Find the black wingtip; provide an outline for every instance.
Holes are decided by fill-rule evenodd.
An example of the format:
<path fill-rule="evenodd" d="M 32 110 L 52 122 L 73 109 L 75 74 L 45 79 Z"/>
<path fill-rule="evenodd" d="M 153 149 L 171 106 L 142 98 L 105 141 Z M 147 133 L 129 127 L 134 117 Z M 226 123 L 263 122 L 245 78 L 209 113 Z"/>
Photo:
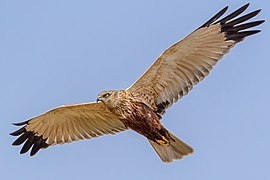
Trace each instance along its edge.
<path fill-rule="evenodd" d="M 254 17 L 260 13 L 261 11 L 261 9 L 257 9 L 259 10 L 256 10 L 243 16 L 236 19 L 234 19 L 226 23 L 226 26 L 233 26 L 248 20 Z"/>
<path fill-rule="evenodd" d="M 35 143 L 34 146 L 33 146 L 31 151 L 30 154 L 31 157 L 35 155 L 40 149 L 40 147 L 35 146 Z"/>
<path fill-rule="evenodd" d="M 30 156 L 34 156 L 41 148 L 47 148 L 49 145 L 45 143 L 47 141 L 44 139 L 41 138 L 37 139 L 32 148 L 30 154 Z"/>
<path fill-rule="evenodd" d="M 223 12 L 220 14 L 223 14 L 228 10 L 229 6 L 227 6 L 223 8 L 220 12 Z"/>
<path fill-rule="evenodd" d="M 28 137 L 28 132 L 24 132 L 23 134 L 12 143 L 12 145 L 16 146 L 21 144 L 26 141 L 26 140 Z"/>
<path fill-rule="evenodd" d="M 240 11 L 241 13 L 245 11 L 250 5 L 250 3 L 248 3 L 244 5 L 235 11 Z"/>
<path fill-rule="evenodd" d="M 236 42 L 236 43 L 242 41 L 245 37 L 256 34 L 262 31 L 260 30 L 249 30 L 251 31 L 246 31 L 240 32 L 230 35 L 229 34 L 226 38 L 228 39 L 226 40 L 232 40 Z"/>
<path fill-rule="evenodd" d="M 27 125 L 29 121 L 28 119 L 27 121 L 16 123 L 12 123 L 13 125 L 18 126 Z"/>
<path fill-rule="evenodd" d="M 249 3 L 245 5 L 236 10 L 223 18 L 215 23 L 213 24 L 217 24 L 219 23 L 223 24 L 237 16 L 242 13 L 248 8 L 249 4 Z"/>
<path fill-rule="evenodd" d="M 23 127 L 11 133 L 9 134 L 13 136 L 18 136 L 25 132 L 26 131 L 25 127 Z"/>
<path fill-rule="evenodd" d="M 235 32 L 243 30 L 257 26 L 265 22 L 264 20 L 260 20 L 258 21 L 250 22 L 245 24 L 241 24 L 234 27 L 227 27 L 222 28 L 222 31 L 225 31 L 226 29 L 227 28 L 227 31 L 235 31 Z"/>
<path fill-rule="evenodd" d="M 258 20 L 262 23 L 258 24 L 258 25 L 262 24 L 266 21 L 264 20 Z"/>
<path fill-rule="evenodd" d="M 205 23 L 198 28 L 198 29 L 209 26 L 210 25 L 223 15 L 228 9 L 228 6 L 225 7 L 217 13 Z"/>
<path fill-rule="evenodd" d="M 241 14 L 249 7 L 250 3 L 247 3 L 235 11 L 224 17 L 221 20 L 217 21 L 227 10 L 228 8 L 228 6 L 225 7 L 216 14 L 205 23 L 201 26 L 198 29 L 212 25 L 220 23 L 222 27 L 223 26 L 232 26 L 237 25 L 252 18 L 261 12 L 261 9 L 256 10 L 252 12 L 237 18 L 236 17 Z"/>
<path fill-rule="evenodd" d="M 12 133 L 10 134 L 15 135 L 20 135 L 12 144 L 13 146 L 17 146 L 23 144 L 23 146 L 20 152 L 20 154 L 23 154 L 27 152 L 31 149 L 30 156 L 32 156 L 36 154 L 40 149 L 44 149 L 50 146 L 46 142 L 47 139 L 43 139 L 43 136 L 39 136 L 31 131 L 27 131 L 24 127 L 20 129 L 19 130 Z M 20 130 L 23 129 L 24 128 L 24 130 Z"/>
<path fill-rule="evenodd" d="M 249 7 L 250 3 L 248 3 L 244 5 L 240 8 L 248 9 L 247 8 Z"/>
<path fill-rule="evenodd" d="M 262 11 L 262 9 L 258 9 L 254 11 L 256 14 L 255 16 Z"/>
<path fill-rule="evenodd" d="M 220 29 L 221 34 L 223 31 L 227 40 L 232 40 L 236 43 L 242 41 L 245 37 L 262 32 L 259 30 L 249 30 L 249 28 L 252 28 L 257 26 L 265 22 L 265 20 L 261 20 L 250 22 L 246 22 L 251 19 L 257 15 L 261 12 L 261 8 L 241 16 L 242 13 L 249 7 L 250 3 L 247 3 L 235 11 L 217 21 L 217 19 L 223 15 L 226 11 L 227 7 L 224 8 L 220 11 L 203 25 L 199 28 L 206 27 L 217 24 L 220 25 L 221 31 Z"/>
<path fill-rule="evenodd" d="M 23 154 L 27 152 L 32 146 L 35 140 L 37 139 L 33 132 L 29 132 L 28 134 L 28 138 L 26 142 L 24 144 L 20 152 L 20 154 Z"/>

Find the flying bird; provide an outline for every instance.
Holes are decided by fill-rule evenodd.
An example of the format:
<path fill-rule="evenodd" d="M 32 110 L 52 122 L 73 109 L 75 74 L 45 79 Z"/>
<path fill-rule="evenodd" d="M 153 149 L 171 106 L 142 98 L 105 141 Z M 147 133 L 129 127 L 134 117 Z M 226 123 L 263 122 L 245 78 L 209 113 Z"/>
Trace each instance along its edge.
<path fill-rule="evenodd" d="M 162 116 L 167 108 L 184 96 L 199 82 L 203 80 L 222 57 L 236 44 L 248 36 L 258 33 L 260 30 L 248 29 L 262 24 L 265 20 L 261 20 L 250 22 L 245 22 L 258 14 L 260 9 L 242 16 L 240 15 L 249 7 L 248 3 L 237 10 L 226 16 L 222 17 L 227 10 L 228 6 L 224 8 L 215 15 L 209 20 L 186 37 L 179 41 L 163 52 L 149 69 L 134 83 L 128 88 L 124 90 L 110 90 L 101 92 L 98 96 L 97 101 L 88 103 L 62 106 L 51 110 L 41 115 L 23 122 L 13 124 L 17 126 L 23 126 L 18 130 L 10 134 L 14 136 L 20 136 L 12 143 L 16 146 L 25 143 L 20 151 L 21 155 L 31 149 L 30 156 L 35 155 L 40 149 L 44 149 L 52 145 L 68 143 L 79 140 L 95 138 L 107 134 L 112 134 L 131 129 L 147 138 L 150 143 L 161 159 L 163 161 L 168 163 L 181 158 L 194 152 L 193 148 L 182 141 L 175 136 L 162 125 L 161 120 Z"/>

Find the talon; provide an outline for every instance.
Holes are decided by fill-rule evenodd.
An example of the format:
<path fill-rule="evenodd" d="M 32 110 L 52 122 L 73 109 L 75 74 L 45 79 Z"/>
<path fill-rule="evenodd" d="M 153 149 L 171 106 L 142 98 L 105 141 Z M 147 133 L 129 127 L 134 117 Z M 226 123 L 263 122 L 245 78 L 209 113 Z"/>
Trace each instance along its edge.
<path fill-rule="evenodd" d="M 156 140 L 157 143 L 161 145 L 169 145 L 169 141 L 163 137 L 161 138 L 164 140 Z"/>
<path fill-rule="evenodd" d="M 165 144 L 169 143 L 169 140 L 163 136 L 162 135 L 162 139 L 167 143 Z"/>

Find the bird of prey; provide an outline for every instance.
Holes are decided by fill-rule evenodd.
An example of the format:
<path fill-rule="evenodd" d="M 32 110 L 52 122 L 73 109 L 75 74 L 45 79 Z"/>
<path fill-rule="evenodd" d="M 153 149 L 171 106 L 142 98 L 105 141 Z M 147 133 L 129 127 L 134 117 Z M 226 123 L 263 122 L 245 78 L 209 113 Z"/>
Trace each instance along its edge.
<path fill-rule="evenodd" d="M 107 134 L 113 134 L 130 129 L 146 137 L 163 162 L 168 163 L 181 158 L 189 154 L 193 153 L 193 148 L 182 141 L 175 136 L 164 127 L 161 122 L 161 118 L 167 108 L 184 96 L 199 82 L 203 80 L 222 57 L 236 44 L 241 41 L 246 37 L 261 32 L 257 30 L 248 29 L 259 25 L 265 21 L 261 20 L 250 22 L 245 22 L 258 14 L 261 10 L 257 10 L 242 16 L 240 15 L 249 7 L 248 3 L 237 10 L 222 18 L 229 6 L 225 7 L 205 23 L 182 40 L 179 41 L 163 52 L 149 69 L 133 84 L 128 88 L 124 90 L 112 90 L 104 91 L 99 94 L 96 102 L 63 106 L 51 110 L 41 115 L 24 122 L 13 124 L 19 126 L 24 126 L 12 133 L 13 136 L 19 136 L 13 143 L 13 145 L 19 145 L 24 144 L 20 152 L 22 154 L 31 149 L 30 156 L 35 155 L 39 150 L 54 145 L 68 143 L 79 140 L 95 138 Z"/>

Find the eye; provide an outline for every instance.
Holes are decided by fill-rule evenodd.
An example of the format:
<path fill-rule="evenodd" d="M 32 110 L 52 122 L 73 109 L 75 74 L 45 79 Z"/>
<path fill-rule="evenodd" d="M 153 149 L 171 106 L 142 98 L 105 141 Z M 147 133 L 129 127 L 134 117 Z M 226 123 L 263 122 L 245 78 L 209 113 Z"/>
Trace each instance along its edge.
<path fill-rule="evenodd" d="M 103 98 L 107 98 L 111 95 L 108 93 L 107 93 L 103 95 Z"/>

